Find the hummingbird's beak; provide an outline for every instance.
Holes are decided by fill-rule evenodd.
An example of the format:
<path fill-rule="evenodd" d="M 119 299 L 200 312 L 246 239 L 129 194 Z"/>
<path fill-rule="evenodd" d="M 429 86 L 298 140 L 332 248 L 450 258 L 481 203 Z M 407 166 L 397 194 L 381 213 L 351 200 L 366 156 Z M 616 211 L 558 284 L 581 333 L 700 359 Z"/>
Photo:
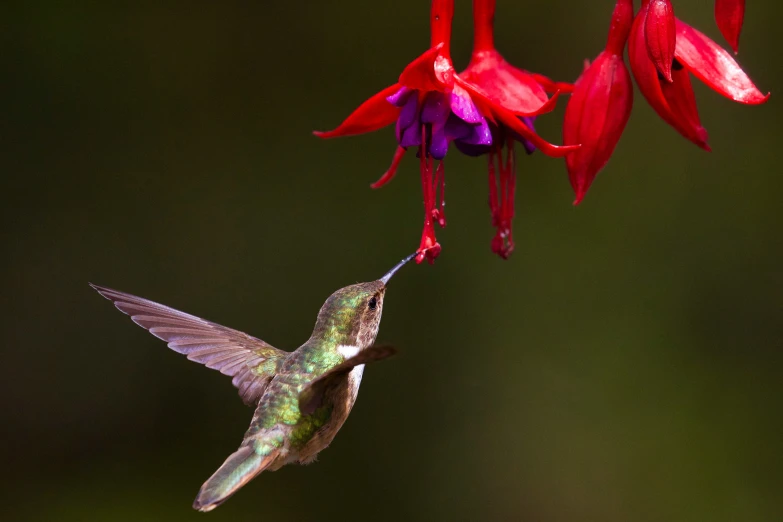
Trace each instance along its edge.
<path fill-rule="evenodd" d="M 403 266 L 408 262 L 415 258 L 418 253 L 419 252 L 415 252 L 402 260 L 382 277 L 379 279 L 385 286 L 393 275 Z"/>

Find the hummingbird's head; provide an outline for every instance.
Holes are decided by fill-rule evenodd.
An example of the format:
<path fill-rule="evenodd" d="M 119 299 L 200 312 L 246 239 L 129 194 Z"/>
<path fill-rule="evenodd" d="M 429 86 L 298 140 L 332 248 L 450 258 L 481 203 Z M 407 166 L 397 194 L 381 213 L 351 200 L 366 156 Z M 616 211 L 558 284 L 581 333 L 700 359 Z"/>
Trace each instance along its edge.
<path fill-rule="evenodd" d="M 415 257 L 415 253 L 400 262 L 379 280 L 351 285 L 340 289 L 333 293 L 326 301 L 319 312 L 313 335 L 340 345 L 354 347 L 360 350 L 367 348 L 373 344 L 377 335 L 381 319 L 385 292 L 389 281 L 396 271 L 409 261 Z"/>

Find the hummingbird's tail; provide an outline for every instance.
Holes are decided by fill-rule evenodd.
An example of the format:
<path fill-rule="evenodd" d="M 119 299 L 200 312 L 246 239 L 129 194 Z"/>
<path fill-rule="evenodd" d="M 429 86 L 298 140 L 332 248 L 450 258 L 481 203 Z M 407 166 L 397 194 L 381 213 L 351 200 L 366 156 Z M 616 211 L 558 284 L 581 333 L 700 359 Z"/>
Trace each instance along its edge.
<path fill-rule="evenodd" d="M 243 446 L 229 456 L 223 464 L 202 486 L 193 504 L 194 509 L 204 512 L 211 511 L 225 501 L 239 489 L 272 464 L 277 456 L 277 451 L 265 456 L 260 455 L 255 452 L 252 446 Z"/>

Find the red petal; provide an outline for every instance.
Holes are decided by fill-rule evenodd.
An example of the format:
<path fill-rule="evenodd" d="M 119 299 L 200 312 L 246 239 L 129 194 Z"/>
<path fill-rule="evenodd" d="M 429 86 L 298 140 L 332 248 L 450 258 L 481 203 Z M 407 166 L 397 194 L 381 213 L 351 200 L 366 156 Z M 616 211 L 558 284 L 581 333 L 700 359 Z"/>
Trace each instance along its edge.
<path fill-rule="evenodd" d="M 707 142 L 708 137 L 707 132 L 702 126 L 697 108 L 695 96 L 687 69 L 682 68 L 673 70 L 673 83 L 660 82 L 661 91 L 672 113 L 677 116 L 677 121 L 687 129 L 688 134 L 682 133 L 688 138 L 707 151 L 711 150 Z"/>
<path fill-rule="evenodd" d="M 562 93 L 571 93 L 574 89 L 574 85 L 566 82 L 558 82 L 538 73 L 530 73 L 533 78 L 543 87 L 545 91 L 554 93 L 558 91 Z"/>
<path fill-rule="evenodd" d="M 502 107 L 493 107 L 492 109 L 499 121 L 529 141 L 544 154 L 550 157 L 563 157 L 570 153 L 579 149 L 581 144 L 562 145 L 558 146 L 550 143 L 543 139 L 529 128 L 514 114 L 504 110 Z"/>
<path fill-rule="evenodd" d="M 380 188 L 392 180 L 396 174 L 397 169 L 407 150 L 408 149 L 398 146 L 393 157 L 392 163 L 389 168 L 375 183 L 371 184 L 371 188 L 375 189 Z"/>
<path fill-rule="evenodd" d="M 630 76 L 624 64 L 623 57 L 608 51 L 603 51 L 577 81 L 573 92 L 567 106 L 563 128 L 563 140 L 565 144 L 581 143 L 582 147 L 565 158 L 569 178 L 576 195 L 575 205 L 581 201 L 598 173 L 608 162 L 620 138 L 629 118 L 633 102 L 633 89 Z"/>
<path fill-rule="evenodd" d="M 514 113 L 495 103 L 479 88 L 473 84 L 465 81 L 460 76 L 455 76 L 455 82 L 470 93 L 473 102 L 478 106 L 479 110 L 488 120 L 501 123 L 532 143 L 543 153 L 551 157 L 562 157 L 573 151 L 578 149 L 580 145 L 557 146 L 546 141 L 524 124 Z"/>
<path fill-rule="evenodd" d="M 677 37 L 675 57 L 697 77 L 717 92 L 737 102 L 754 105 L 766 102 L 769 96 L 761 93 L 731 55 L 713 41 L 695 29 L 677 19 Z"/>
<path fill-rule="evenodd" d="M 744 19 L 745 7 L 745 0 L 716 0 L 715 5 L 715 17 L 718 27 L 725 39 L 729 42 L 735 53 L 738 53 L 739 39 Z"/>
<path fill-rule="evenodd" d="M 646 48 L 644 32 L 642 26 L 644 18 L 639 14 L 634 22 L 628 44 L 629 58 L 632 71 L 640 90 L 648 102 L 660 117 L 684 136 L 697 145 L 708 150 L 706 132 L 698 121 L 698 114 L 696 113 L 695 102 L 690 104 L 690 117 L 685 117 L 672 110 L 665 96 L 655 67 L 650 60 Z M 682 99 L 692 99 L 692 96 L 683 96 L 687 92 L 692 92 L 689 80 L 687 85 L 671 85 L 675 89 L 670 89 L 669 96 L 673 96 L 675 92 L 679 92 Z"/>
<path fill-rule="evenodd" d="M 479 87 L 492 102 L 501 106 L 519 116 L 532 116 L 551 111 L 554 107 L 555 99 L 549 99 L 544 88 L 540 85 L 532 75 L 512 66 L 495 50 L 474 53 L 470 63 L 464 72 L 460 74 L 461 78 Z"/>
<path fill-rule="evenodd" d="M 653 0 L 647 7 L 644 26 L 646 45 L 649 56 L 658 70 L 668 82 L 672 82 L 672 65 L 674 57 L 676 36 L 675 18 L 670 0 Z"/>
<path fill-rule="evenodd" d="M 385 99 L 400 89 L 400 84 L 394 84 L 371 97 L 363 103 L 342 122 L 337 128 L 330 131 L 314 131 L 315 135 L 322 138 L 342 137 L 375 131 L 392 123 L 397 119 L 400 110 Z"/>
<path fill-rule="evenodd" d="M 453 68 L 449 60 L 438 55 L 445 44 L 440 43 L 419 56 L 404 69 L 399 78 L 399 83 L 404 86 L 417 90 L 425 92 L 434 91 L 443 91 L 450 85 L 453 72 Z"/>

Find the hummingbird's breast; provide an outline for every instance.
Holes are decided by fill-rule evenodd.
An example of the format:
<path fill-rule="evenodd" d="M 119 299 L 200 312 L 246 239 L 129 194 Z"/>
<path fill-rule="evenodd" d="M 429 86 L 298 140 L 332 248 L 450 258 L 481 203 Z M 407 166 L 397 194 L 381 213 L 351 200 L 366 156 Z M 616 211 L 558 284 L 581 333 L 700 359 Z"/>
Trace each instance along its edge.
<path fill-rule="evenodd" d="M 357 396 L 365 365 L 357 366 L 343 376 L 339 377 L 325 390 L 321 405 L 313 414 L 303 415 L 299 409 L 299 396 L 309 383 L 344 360 L 344 355 L 338 350 L 325 350 L 321 347 L 303 346 L 289 357 L 269 384 L 257 406 L 252 423 L 245 436 L 246 440 L 251 438 L 255 446 L 264 448 L 281 442 L 281 462 L 270 469 L 275 469 L 285 464 L 294 462 L 307 463 L 313 460 L 318 453 L 329 445 L 349 415 Z"/>
<path fill-rule="evenodd" d="M 364 371 L 364 364 L 355 367 L 348 373 L 331 389 L 327 391 L 324 401 L 331 408 L 331 414 L 322 427 L 317 430 L 309 441 L 299 451 L 297 461 L 302 464 L 307 464 L 315 460 L 319 452 L 328 447 L 348 417 L 356 400 Z"/>

